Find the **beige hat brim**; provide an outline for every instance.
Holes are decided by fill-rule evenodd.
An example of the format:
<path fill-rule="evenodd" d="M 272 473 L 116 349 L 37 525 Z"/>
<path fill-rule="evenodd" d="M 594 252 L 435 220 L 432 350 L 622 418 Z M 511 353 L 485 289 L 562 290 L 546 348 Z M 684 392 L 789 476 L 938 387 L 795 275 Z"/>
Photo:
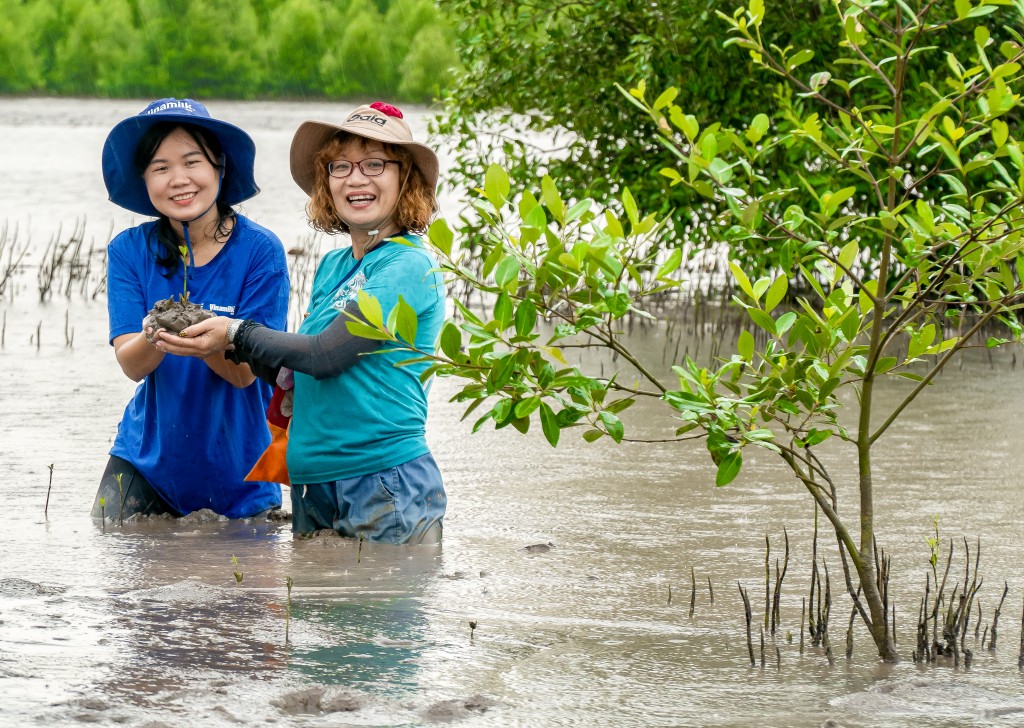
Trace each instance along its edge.
<path fill-rule="evenodd" d="M 293 138 L 290 150 L 290 168 L 293 179 L 306 194 L 311 196 L 315 179 L 314 159 L 317 154 L 337 132 L 343 132 L 364 138 L 404 147 L 408 150 L 431 190 L 436 190 L 439 174 L 439 163 L 435 153 L 428 146 L 412 141 L 399 140 L 370 128 L 355 128 L 351 125 L 344 127 L 326 122 L 312 120 L 301 123 Z"/>

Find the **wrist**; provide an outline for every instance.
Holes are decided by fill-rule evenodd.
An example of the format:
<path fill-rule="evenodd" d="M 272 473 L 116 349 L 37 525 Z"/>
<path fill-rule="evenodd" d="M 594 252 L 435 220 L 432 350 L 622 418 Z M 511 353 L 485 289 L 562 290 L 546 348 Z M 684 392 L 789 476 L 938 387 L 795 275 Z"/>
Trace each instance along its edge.
<path fill-rule="evenodd" d="M 237 333 L 244 320 L 240 319 L 234 319 L 229 324 L 226 331 L 227 342 L 233 345 L 236 343 Z"/>

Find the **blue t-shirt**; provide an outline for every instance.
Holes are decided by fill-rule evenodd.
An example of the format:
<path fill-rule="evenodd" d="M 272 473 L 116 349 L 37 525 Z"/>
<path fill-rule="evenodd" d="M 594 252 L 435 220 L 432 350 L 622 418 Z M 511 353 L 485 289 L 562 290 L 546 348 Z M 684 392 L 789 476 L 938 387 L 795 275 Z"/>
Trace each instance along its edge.
<path fill-rule="evenodd" d="M 203 508 L 234 518 L 249 516 L 281 504 L 281 489 L 277 483 L 243 481 L 270 441 L 265 412 L 272 389 L 260 380 L 241 390 L 218 376 L 200 358 L 169 355 L 139 385 L 124 413 L 110 454 L 131 462 L 170 505 L 183 514 Z M 188 269 L 189 300 L 217 314 L 252 319 L 275 329 L 286 328 L 289 281 L 286 257 L 281 241 L 270 231 L 239 215 L 227 243 L 208 264 Z M 108 306 L 111 342 L 119 335 L 141 331 L 142 320 L 156 301 L 182 295 L 183 267 L 167 278 L 151 252 L 157 247 L 155 221 L 120 232 L 108 245 Z"/>
<path fill-rule="evenodd" d="M 294 411 L 290 426 L 287 460 L 291 483 L 313 484 L 370 474 L 407 462 L 429 452 L 425 434 L 427 414 L 427 386 L 418 379 L 428 365 L 424 362 L 407 366 L 395 365 L 417 356 L 387 342 L 381 350 L 361 356 L 354 365 L 337 376 L 321 380 L 295 372 Z M 379 300 L 386 320 L 400 296 L 418 313 L 416 348 L 433 352 L 445 315 L 445 293 L 443 279 L 433 256 L 424 249 L 422 239 L 412 235 L 390 239 L 356 261 L 350 248 L 335 250 L 325 255 L 317 269 L 307 314 L 298 333 L 316 334 L 324 330 L 361 290 Z"/>

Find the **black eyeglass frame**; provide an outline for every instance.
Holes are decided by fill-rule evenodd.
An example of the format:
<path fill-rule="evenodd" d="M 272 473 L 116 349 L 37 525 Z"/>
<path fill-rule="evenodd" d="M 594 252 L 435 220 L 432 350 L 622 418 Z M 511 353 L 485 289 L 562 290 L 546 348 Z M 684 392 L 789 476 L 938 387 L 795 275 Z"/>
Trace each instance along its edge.
<path fill-rule="evenodd" d="M 351 175 L 357 166 L 363 175 L 369 177 L 374 177 L 382 175 L 386 169 L 387 164 L 395 164 L 401 166 L 401 161 L 378 158 L 367 158 L 354 163 L 347 161 L 336 161 L 328 162 L 326 166 L 328 175 L 337 179 L 344 179 Z M 346 164 L 351 165 L 345 174 L 336 174 L 334 168 L 336 164 Z M 369 162 L 381 162 L 382 166 L 376 171 L 364 167 L 363 165 Z"/>

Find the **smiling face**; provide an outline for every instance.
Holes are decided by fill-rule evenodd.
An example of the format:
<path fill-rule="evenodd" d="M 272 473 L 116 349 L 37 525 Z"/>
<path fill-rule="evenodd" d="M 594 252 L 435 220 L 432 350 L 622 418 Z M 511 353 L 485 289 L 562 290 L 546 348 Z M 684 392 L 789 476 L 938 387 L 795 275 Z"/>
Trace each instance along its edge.
<path fill-rule="evenodd" d="M 171 131 L 159 145 L 142 174 L 150 199 L 154 207 L 173 222 L 192 222 L 210 215 L 217 216 L 215 203 L 220 187 L 220 169 L 212 162 L 210 153 L 201 146 L 199 142 L 183 129 L 179 127 Z"/>
<path fill-rule="evenodd" d="M 351 173 L 345 178 L 328 177 L 328 181 L 337 214 L 348 225 L 354 244 L 367 239 L 371 231 L 379 229 L 378 239 L 400 232 L 399 227 L 394 220 L 394 215 L 399 199 L 401 166 L 397 164 L 385 164 L 382 174 L 375 176 L 367 176 L 358 164 L 365 159 L 395 160 L 379 141 L 352 139 L 343 144 L 332 162 L 347 162 L 353 164 Z"/>

